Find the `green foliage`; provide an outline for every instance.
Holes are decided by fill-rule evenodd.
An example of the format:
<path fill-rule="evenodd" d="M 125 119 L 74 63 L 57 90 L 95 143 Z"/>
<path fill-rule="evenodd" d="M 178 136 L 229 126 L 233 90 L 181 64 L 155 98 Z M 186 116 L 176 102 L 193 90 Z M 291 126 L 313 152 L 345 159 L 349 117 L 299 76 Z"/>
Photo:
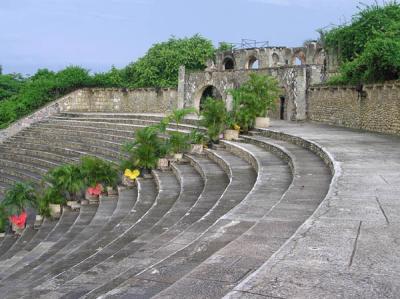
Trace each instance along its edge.
<path fill-rule="evenodd" d="M 49 204 L 59 204 L 61 205 L 66 203 L 65 199 L 61 193 L 56 189 L 52 187 L 48 187 L 43 189 L 42 189 L 40 193 L 37 195 L 37 201 L 36 205 L 37 209 L 37 213 L 45 217 L 50 217 L 50 211 Z"/>
<path fill-rule="evenodd" d="M 233 46 L 231 43 L 224 42 L 220 42 L 219 45 L 220 46 L 216 49 L 216 53 L 221 52 L 232 51 L 234 47 Z"/>
<path fill-rule="evenodd" d="M 36 195 L 35 190 L 32 183 L 17 182 L 9 188 L 6 192 L 3 200 L 3 204 L 8 215 L 20 215 L 26 208 L 31 207 L 36 207 Z"/>
<path fill-rule="evenodd" d="M 327 32 L 323 32 L 324 42 L 329 52 L 333 53 L 337 53 L 342 63 L 340 70 L 340 75 L 330 80 L 329 84 L 358 84 L 364 82 L 373 82 L 397 79 L 400 77 L 399 67 L 400 53 L 400 5 L 395 1 L 390 1 L 382 6 L 376 4 L 368 6 L 364 6 L 356 15 L 354 15 L 350 24 L 337 27 Z"/>
<path fill-rule="evenodd" d="M 192 144 L 204 144 L 205 140 L 205 136 L 198 128 L 192 130 L 189 136 L 189 139 Z"/>
<path fill-rule="evenodd" d="M 169 142 L 171 151 L 176 154 L 177 153 L 182 153 L 187 150 L 190 146 L 190 136 L 184 133 L 176 131 L 173 131 L 169 133 Z"/>
<path fill-rule="evenodd" d="M 184 118 L 190 114 L 196 113 L 197 110 L 194 108 L 185 108 L 181 109 L 174 109 L 170 115 L 168 117 L 168 121 L 170 122 L 172 121 L 178 125 L 184 120 Z"/>
<path fill-rule="evenodd" d="M 68 195 L 70 199 L 76 200 L 79 194 L 83 189 L 85 187 L 83 174 L 79 165 L 71 164 L 66 164 L 57 167 L 51 170 L 46 174 L 44 178 L 45 182 L 49 183 L 59 194 L 64 195 Z"/>
<path fill-rule="evenodd" d="M 86 156 L 81 158 L 80 168 L 81 174 L 84 179 L 86 186 L 94 187 L 98 184 L 101 184 L 105 186 L 115 187 L 118 182 L 118 177 L 119 177 L 117 168 L 113 164 L 109 162 L 96 157 L 90 156 Z"/>
<path fill-rule="evenodd" d="M 233 113 L 230 118 L 230 122 L 235 122 L 246 132 L 254 126 L 255 117 L 265 117 L 268 111 L 275 109 L 276 103 L 276 99 L 278 98 L 280 91 L 278 83 L 274 77 L 261 75 L 252 73 L 249 80 L 237 89 L 229 91 L 233 97 Z"/>
<path fill-rule="evenodd" d="M 23 86 L 25 82 L 25 79 L 19 74 L 13 74 L 1 75 L 0 73 L 0 101 L 1 101 L 16 95 L 20 91 Z"/>
<path fill-rule="evenodd" d="M 7 213 L 5 205 L 2 203 L 0 203 L 0 233 L 4 233 L 6 230 L 9 224 L 8 219 L 9 215 Z"/>
<path fill-rule="evenodd" d="M 138 88 L 147 87 L 176 87 L 178 83 L 179 66 L 185 65 L 188 70 L 203 70 L 206 66 L 207 60 L 213 57 L 214 51 L 214 47 L 210 41 L 197 34 L 189 38 L 184 38 L 180 39 L 173 37 L 167 41 L 153 45 L 148 51 L 146 55 L 125 68 L 125 75 L 130 87 Z"/>
<path fill-rule="evenodd" d="M 126 143 L 123 148 L 123 150 L 129 157 L 121 162 L 121 168 L 130 169 L 137 167 L 147 169 L 152 169 L 156 167 L 159 158 L 160 158 L 164 155 L 166 151 L 165 144 L 158 135 L 160 131 L 158 126 L 151 126 L 141 129 L 137 130 L 135 134 L 135 142 Z"/>
<path fill-rule="evenodd" d="M 207 128 L 207 134 L 210 140 L 215 142 L 219 140 L 219 135 L 223 132 L 225 125 L 227 114 L 226 108 L 224 102 L 221 100 L 214 99 L 210 97 L 206 99 L 204 104 L 202 113 L 201 125 Z"/>

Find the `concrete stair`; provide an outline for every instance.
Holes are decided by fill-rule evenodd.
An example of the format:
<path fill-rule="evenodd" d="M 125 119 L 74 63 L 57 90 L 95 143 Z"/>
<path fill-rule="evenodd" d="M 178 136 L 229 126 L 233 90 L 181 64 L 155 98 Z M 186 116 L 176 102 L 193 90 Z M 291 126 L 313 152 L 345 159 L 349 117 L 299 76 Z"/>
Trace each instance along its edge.
<path fill-rule="evenodd" d="M 39 231 L 26 230 L 20 240 L 8 235 L 0 245 L 0 292 L 4 298 L 212 298 L 221 298 L 231 292 L 279 251 L 305 221 L 310 218 L 328 193 L 332 177 L 329 161 L 303 145 L 273 136 L 264 136 L 256 134 L 242 138 L 241 142 L 221 142 L 219 149 L 207 150 L 204 155 L 186 155 L 187 163 L 173 164 L 171 171 L 153 171 L 154 179 L 139 179 L 135 189 L 121 190 L 118 200 L 107 198 L 101 200 L 99 207 L 84 206 L 80 212 L 66 211 L 58 223 L 46 220 Z M 0 145 L 0 186 L 6 187 L 13 181 L 31 177 L 38 181 L 46 170 L 67 161 L 77 161 L 81 155 L 90 154 L 116 162 L 121 156 L 120 149 L 124 142 L 134 140 L 134 130 L 158 122 L 162 115 L 101 114 L 63 113 L 29 128 Z M 187 132 L 196 126 L 195 120 L 189 119 L 179 126 L 172 125 L 169 129 Z"/>

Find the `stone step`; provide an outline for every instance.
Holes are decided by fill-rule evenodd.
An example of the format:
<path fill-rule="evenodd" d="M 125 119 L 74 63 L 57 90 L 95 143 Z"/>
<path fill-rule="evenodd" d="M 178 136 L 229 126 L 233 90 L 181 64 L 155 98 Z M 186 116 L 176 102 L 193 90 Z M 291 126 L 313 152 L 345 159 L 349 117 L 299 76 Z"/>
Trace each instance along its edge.
<path fill-rule="evenodd" d="M 250 195 L 248 205 L 239 207 L 222 218 L 231 220 L 250 219 L 257 220 L 256 224 L 240 237 L 222 249 L 182 279 L 161 293 L 156 297 L 161 298 L 172 296 L 189 298 L 199 294 L 212 298 L 220 298 L 230 291 L 233 287 L 259 267 L 274 254 L 311 214 L 323 199 L 329 186 L 330 176 L 329 170 L 319 157 L 308 151 L 289 144 L 282 144 L 278 145 L 274 142 L 263 140 L 253 140 L 256 145 L 248 144 L 238 144 L 231 142 L 226 142 L 226 147 L 232 150 L 243 149 L 257 157 L 259 164 L 264 170 L 260 173 L 260 169 L 257 183 L 258 187 Z M 297 188 L 296 186 L 309 186 L 316 177 L 320 178 L 322 174 L 326 176 L 325 183 L 325 190 L 321 187 L 319 179 L 315 186 L 315 191 L 313 195 L 305 188 Z M 290 169 L 286 164 L 283 169 L 282 160 L 288 161 L 293 171 L 293 176 L 289 175 Z M 300 210 L 305 211 L 304 218 L 299 217 Z M 273 157 L 271 151 L 281 158 Z M 195 288 L 188 287 L 196 284 Z"/>
<path fill-rule="evenodd" d="M 61 218 L 47 236 L 46 239 L 33 249 L 38 248 L 39 253 L 43 252 L 42 251 L 42 247 L 46 249 L 48 244 L 53 244 L 57 242 L 70 228 L 77 218 L 80 213 L 75 211 L 70 211 L 66 209 L 62 214 Z M 16 267 L 14 271 L 11 271 L 7 264 L 3 265 L 2 271 L 0 273 L 0 287 L 9 286 L 6 281 L 11 281 L 16 278 L 21 277 L 28 272 L 28 270 L 38 266 L 34 263 L 31 262 L 26 264 L 24 263 L 19 263 L 24 265 L 24 268 L 20 269 Z"/>
<path fill-rule="evenodd" d="M 11 147 L 4 144 L 1 145 L 0 146 L 0 151 L 6 155 L 9 155 L 18 156 L 15 158 L 20 159 L 22 155 L 22 157 L 29 157 L 36 160 L 44 160 L 46 164 L 46 162 L 57 164 L 70 163 L 72 159 L 67 156 L 65 156 L 48 152 L 41 150 L 37 150 L 29 148 L 15 147 L 13 146 Z"/>
<path fill-rule="evenodd" d="M 44 131 L 36 132 L 24 131 L 17 135 L 11 138 L 10 140 L 15 140 L 21 142 L 28 140 L 42 140 L 46 142 L 50 141 L 57 144 L 57 142 L 72 143 L 76 143 L 93 146 L 98 146 L 107 149 L 111 149 L 118 152 L 120 150 L 123 143 L 119 143 L 105 140 L 87 136 L 75 136 L 68 134 L 68 131 L 64 132 L 64 133 L 57 130 L 52 131 Z"/>
<path fill-rule="evenodd" d="M 0 256 L 4 254 L 4 253 L 8 251 L 8 249 L 12 247 L 15 242 L 17 241 L 18 237 L 18 236 L 11 234 L 9 234 L 4 237 L 0 245 Z"/>
<path fill-rule="evenodd" d="M 101 251 L 92 257 L 70 268 L 54 278 L 35 288 L 40 291 L 40 295 L 53 296 L 45 293 L 55 288 L 53 286 L 59 286 L 66 283 L 79 275 L 79 273 L 84 273 L 113 255 L 113 260 L 117 260 L 123 258 L 138 247 L 144 244 L 144 242 L 134 242 L 143 232 L 147 232 L 161 219 L 166 215 L 166 213 L 172 210 L 178 198 L 180 190 L 179 182 L 173 173 L 168 171 L 167 172 L 153 171 L 154 176 L 157 183 L 159 192 L 153 206 L 141 217 L 140 221 L 126 231 L 116 240 L 109 244 Z M 135 243 L 130 248 L 125 245 Z M 48 289 L 50 285 L 52 289 Z"/>
<path fill-rule="evenodd" d="M 88 127 L 88 126 L 97 128 L 108 129 L 113 129 L 118 130 L 129 131 L 133 132 L 137 130 L 148 126 L 146 125 L 137 124 L 131 123 L 117 123 L 105 121 L 101 122 L 102 121 L 94 122 L 90 121 L 72 120 L 54 120 L 54 119 L 47 122 L 49 124 L 55 124 L 69 126 L 84 126 Z M 187 133 L 191 131 L 192 127 L 183 126 L 183 127 L 179 126 L 178 129 L 172 127 L 167 129 L 167 131 L 178 131 Z M 175 126 L 177 125 L 172 125 Z"/>
<path fill-rule="evenodd" d="M 171 209 L 152 227 L 146 231 L 141 232 L 141 234 L 138 238 L 110 257 L 101 263 L 57 288 L 57 296 L 64 294 L 68 296 L 82 296 L 89 291 L 97 286 L 100 286 L 111 277 L 113 277 L 121 272 L 121 270 L 127 267 L 128 261 L 126 258 L 127 254 L 131 254 L 136 251 L 139 252 L 138 248 L 142 248 L 147 244 L 155 242 L 159 242 L 162 237 L 170 228 L 175 226 L 184 216 L 188 214 L 197 202 L 204 187 L 203 181 L 199 173 L 190 165 L 175 165 L 173 167 L 175 174 L 181 183 L 181 189 L 179 197 Z M 53 294 L 46 294 L 51 296 Z M 131 258 L 130 262 L 133 262 Z"/>
<path fill-rule="evenodd" d="M 54 164 L 49 168 L 46 168 L 42 166 L 39 166 L 35 164 L 31 164 L 27 162 L 28 158 L 26 162 L 19 162 L 9 157 L 10 159 L 2 158 L 0 153 L 0 168 L 4 168 L 6 171 L 9 167 L 10 168 L 18 169 L 24 172 L 29 172 L 38 176 L 41 177 L 47 173 L 50 168 L 55 166 Z"/>
<path fill-rule="evenodd" d="M 42 177 L 36 173 L 31 172 L 31 171 L 13 167 L 9 166 L 6 168 L 0 168 L 0 181 L 7 184 L 12 185 L 16 182 L 22 181 L 31 182 L 35 185 L 39 185 Z M 18 165 L 14 165 L 17 166 L 18 168 Z"/>
<path fill-rule="evenodd" d="M 77 128 L 73 128 L 69 127 L 69 129 L 51 128 L 45 128 L 42 126 L 35 128 L 30 128 L 20 133 L 19 135 L 24 136 L 33 137 L 38 136 L 42 136 L 42 134 L 48 135 L 67 136 L 72 138 L 75 140 L 81 140 L 92 139 L 108 141 L 119 144 L 122 144 L 129 141 L 134 141 L 133 137 L 120 136 L 112 134 L 108 134 L 93 132 L 89 132 L 84 130 L 80 130 Z"/>
<path fill-rule="evenodd" d="M 324 161 L 318 156 L 312 152 L 298 145 L 283 141 L 260 136 L 246 138 L 247 141 L 269 150 L 276 151 L 280 149 L 284 149 L 292 164 L 294 178 L 292 184 L 279 203 L 272 209 L 270 213 L 263 218 L 248 234 L 250 236 L 262 231 L 269 232 L 262 239 L 262 244 L 268 244 L 271 252 L 262 254 L 263 259 L 255 265 L 254 269 L 262 268 L 262 265 L 278 251 L 284 244 L 286 240 L 293 236 L 299 228 L 314 212 L 326 196 L 330 187 L 332 176 L 330 169 Z M 236 288 L 236 292 L 230 292 L 228 297 L 232 298 L 242 294 L 238 291 L 246 291 L 266 279 L 260 271 L 251 276 L 251 280 L 245 282 Z"/>
<path fill-rule="evenodd" d="M 67 112 L 57 114 L 61 117 L 74 118 L 92 118 L 90 117 L 99 118 L 97 117 L 109 119 L 114 118 L 128 118 L 148 120 L 155 121 L 159 122 L 161 120 L 166 116 L 162 114 L 157 114 L 135 113 L 82 113 Z M 183 121 L 183 123 L 188 124 L 197 125 L 198 120 L 196 116 L 187 116 Z"/>
<path fill-rule="evenodd" d="M 48 159 L 37 158 L 37 157 L 24 154 L 16 153 L 11 153 L 3 149 L 0 153 L 0 159 L 15 161 L 16 162 L 28 164 L 33 166 L 36 167 L 44 169 L 51 169 L 63 163 L 59 162 Z M 17 149 L 16 152 L 18 152 Z"/>
<path fill-rule="evenodd" d="M 109 118 L 105 117 L 76 117 L 74 118 L 58 116 L 54 116 L 49 119 L 51 121 L 69 121 L 92 122 L 103 122 L 123 124 L 131 124 L 143 126 L 148 126 L 160 124 L 160 120 L 142 119 L 138 118 L 116 117 Z M 171 122 L 170 127 L 174 129 L 189 130 L 197 128 L 197 124 L 192 125 L 184 123 L 178 125 Z"/>
<path fill-rule="evenodd" d="M 87 243 L 66 255 L 61 259 L 55 263 L 45 264 L 31 272 L 22 274 L 18 276 L 13 277 L 12 283 L 21 286 L 16 292 L 16 287 L 11 287 L 8 291 L 12 293 L 18 292 L 18 296 L 21 296 L 30 290 L 25 287 L 31 286 L 32 287 L 38 286 L 48 280 L 63 274 L 75 265 L 83 265 L 87 262 L 94 261 L 98 258 L 103 259 L 111 255 L 114 251 L 114 247 L 119 248 L 121 240 L 131 237 L 129 232 L 134 229 L 137 224 L 141 222 L 143 218 L 157 203 L 156 199 L 157 195 L 157 187 L 153 179 L 138 179 L 138 199 L 130 212 L 115 226 L 111 230 L 89 244 Z M 102 258 L 100 254 L 106 256 Z M 78 271 L 75 275 L 79 275 Z"/>
<path fill-rule="evenodd" d="M 11 258 L 17 253 L 24 248 L 24 246 L 28 243 L 33 239 L 37 232 L 33 227 L 29 226 L 27 226 L 24 230 L 22 234 L 15 243 L 11 246 L 7 252 L 6 252 L 1 256 L 0 257 L 0 261 L 3 261 Z"/>
<path fill-rule="evenodd" d="M 55 141 L 57 140 L 38 139 L 27 137 L 20 137 L 6 143 L 7 144 L 14 145 L 17 147 L 21 146 L 24 147 L 28 144 L 34 147 L 40 147 L 45 148 L 46 151 L 50 151 L 56 153 L 67 152 L 71 155 L 76 155 L 80 156 L 87 155 L 94 155 L 109 161 L 117 162 L 121 156 L 120 152 L 118 151 L 101 146 L 90 145 L 86 143 L 82 142 L 73 141 L 65 140 Z"/>
<path fill-rule="evenodd" d="M 230 178 L 230 182 L 221 197 L 215 203 L 215 197 L 213 206 L 208 208 L 207 212 L 187 227 L 166 244 L 159 248 L 136 255 L 137 259 L 141 260 L 141 263 L 130 263 L 129 268 L 110 281 L 95 289 L 88 293 L 87 298 L 95 298 L 110 291 L 131 280 L 140 280 L 142 276 L 149 274 L 155 277 L 155 281 L 159 280 L 159 275 L 167 275 L 172 279 L 177 278 L 193 267 L 219 247 L 223 245 L 226 240 L 221 242 L 215 242 L 211 239 L 207 238 L 209 234 L 208 230 L 225 214 L 244 199 L 254 184 L 255 180 L 255 173 L 252 167 L 246 162 L 240 158 L 224 150 L 218 151 L 209 151 L 209 156 L 224 169 Z M 236 223 L 220 227 L 220 232 L 227 230 L 222 235 L 227 238 L 234 237 L 249 225 L 245 223 Z M 168 284 L 160 283 L 154 288 L 146 288 L 147 283 L 143 283 L 141 290 L 144 297 L 150 297 L 161 290 L 162 286 L 166 287 Z M 212 191 L 221 183 L 215 180 L 216 185 L 211 188 Z M 133 293 L 130 297 L 136 297 Z M 134 255 L 129 257 L 134 259 Z"/>

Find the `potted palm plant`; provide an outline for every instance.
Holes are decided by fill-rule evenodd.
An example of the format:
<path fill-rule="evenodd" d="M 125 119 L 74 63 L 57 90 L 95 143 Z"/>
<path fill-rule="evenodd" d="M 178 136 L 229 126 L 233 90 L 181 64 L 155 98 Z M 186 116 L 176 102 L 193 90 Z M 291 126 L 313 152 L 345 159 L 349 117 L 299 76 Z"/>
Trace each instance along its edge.
<path fill-rule="evenodd" d="M 109 196 L 118 196 L 116 189 L 118 182 L 118 170 L 116 166 L 110 162 L 101 159 L 96 157 L 90 156 L 86 156 L 81 158 L 80 168 L 86 185 L 88 188 L 86 193 L 92 201 L 98 200 L 99 195 L 103 192 L 103 186 L 105 186 Z"/>
<path fill-rule="evenodd" d="M 56 188 L 52 187 L 47 187 L 43 189 L 37 198 L 37 210 L 39 214 L 43 217 L 50 217 L 54 219 L 60 219 L 62 212 L 62 207 L 66 202 L 65 198 Z M 36 219 L 36 222 L 39 222 L 40 219 Z M 40 223 L 35 223 L 36 225 Z"/>
<path fill-rule="evenodd" d="M 226 107 L 223 101 L 208 97 L 206 101 L 203 106 L 203 110 L 201 114 L 202 118 L 200 122 L 202 126 L 207 127 L 207 134 L 210 141 L 209 146 L 213 147 L 212 146 L 212 142 L 218 144 L 220 136 L 224 129 L 227 115 Z"/>
<path fill-rule="evenodd" d="M 203 146 L 205 141 L 205 137 L 203 133 L 198 129 L 196 128 L 191 131 L 190 136 L 191 145 L 190 149 L 190 153 L 201 154 L 203 153 Z"/>
<path fill-rule="evenodd" d="M 226 119 L 226 124 L 227 128 L 224 132 L 224 139 L 229 141 L 230 140 L 235 140 L 239 138 L 240 126 L 236 124 L 236 121 L 234 116 L 234 112 L 229 112 Z"/>
<path fill-rule="evenodd" d="M 11 222 L 13 231 L 20 235 L 25 227 L 27 217 L 26 208 L 32 207 L 33 208 L 35 207 L 36 199 L 36 195 L 35 190 L 32 183 L 17 182 L 6 191 L 3 201 L 4 206 L 6 211 L 9 216 L 9 221 Z"/>
<path fill-rule="evenodd" d="M 188 135 L 181 132 L 175 131 L 169 133 L 169 140 L 171 152 L 174 154 L 174 161 L 178 161 L 182 160 L 183 156 L 183 154 L 190 146 L 189 136 Z"/>
<path fill-rule="evenodd" d="M 80 195 L 84 187 L 84 179 L 79 165 L 73 164 L 65 164 L 52 169 L 45 176 L 43 180 L 53 187 L 57 194 L 62 196 L 70 201 L 76 202 L 80 199 Z"/>
<path fill-rule="evenodd" d="M 263 128 L 268 127 L 270 121 L 267 116 L 269 111 L 275 109 L 277 99 L 280 91 L 278 83 L 274 77 L 261 75 L 253 73 L 254 74 L 250 74 L 250 79 L 237 89 L 229 91 L 233 97 L 233 110 L 240 127 L 246 132 L 254 127 Z"/>
<path fill-rule="evenodd" d="M 157 167 L 158 161 L 162 154 L 163 150 L 163 143 L 160 137 L 158 136 L 159 132 L 159 126 L 150 126 L 142 129 L 137 130 L 135 134 L 135 142 L 126 143 L 123 148 L 123 151 L 127 154 L 128 158 L 123 161 L 123 165 L 127 165 L 131 164 L 132 167 L 128 169 L 135 168 L 139 168 L 140 172 L 143 177 L 148 178 L 152 177 L 151 170 Z"/>

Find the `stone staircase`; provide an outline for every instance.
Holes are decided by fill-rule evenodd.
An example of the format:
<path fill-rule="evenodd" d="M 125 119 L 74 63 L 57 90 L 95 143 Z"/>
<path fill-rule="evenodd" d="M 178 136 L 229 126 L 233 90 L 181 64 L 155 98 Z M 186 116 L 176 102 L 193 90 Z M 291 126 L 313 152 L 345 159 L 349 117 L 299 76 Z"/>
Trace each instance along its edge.
<path fill-rule="evenodd" d="M 220 298 L 228 294 L 278 252 L 281 248 L 313 214 L 328 193 L 334 172 L 332 159 L 318 146 L 260 132 L 254 132 L 237 142 L 222 141 L 220 148 L 206 151 L 204 155 L 186 155 L 187 163 L 173 164 L 170 171 L 153 171 L 153 179 L 138 179 L 137 188 L 121 190 L 118 199 L 103 197 L 98 205 L 81 206 L 80 211 L 65 210 L 59 222 L 46 219 L 39 230 L 27 228 L 21 237 L 7 236 L 0 243 L 0 291 L 3 298 Z M 83 155 L 90 154 L 115 162 L 121 157 L 120 147 L 127 141 L 133 141 L 133 130 L 159 122 L 162 116 L 145 114 L 66 113 L 57 115 L 24 130 L 0 145 L 0 198 L 6 188 L 15 181 L 28 179 L 38 183 L 45 172 L 56 165 L 77 160 Z M 172 124 L 168 129 L 186 132 L 197 126 L 193 118 L 178 126 Z"/>

